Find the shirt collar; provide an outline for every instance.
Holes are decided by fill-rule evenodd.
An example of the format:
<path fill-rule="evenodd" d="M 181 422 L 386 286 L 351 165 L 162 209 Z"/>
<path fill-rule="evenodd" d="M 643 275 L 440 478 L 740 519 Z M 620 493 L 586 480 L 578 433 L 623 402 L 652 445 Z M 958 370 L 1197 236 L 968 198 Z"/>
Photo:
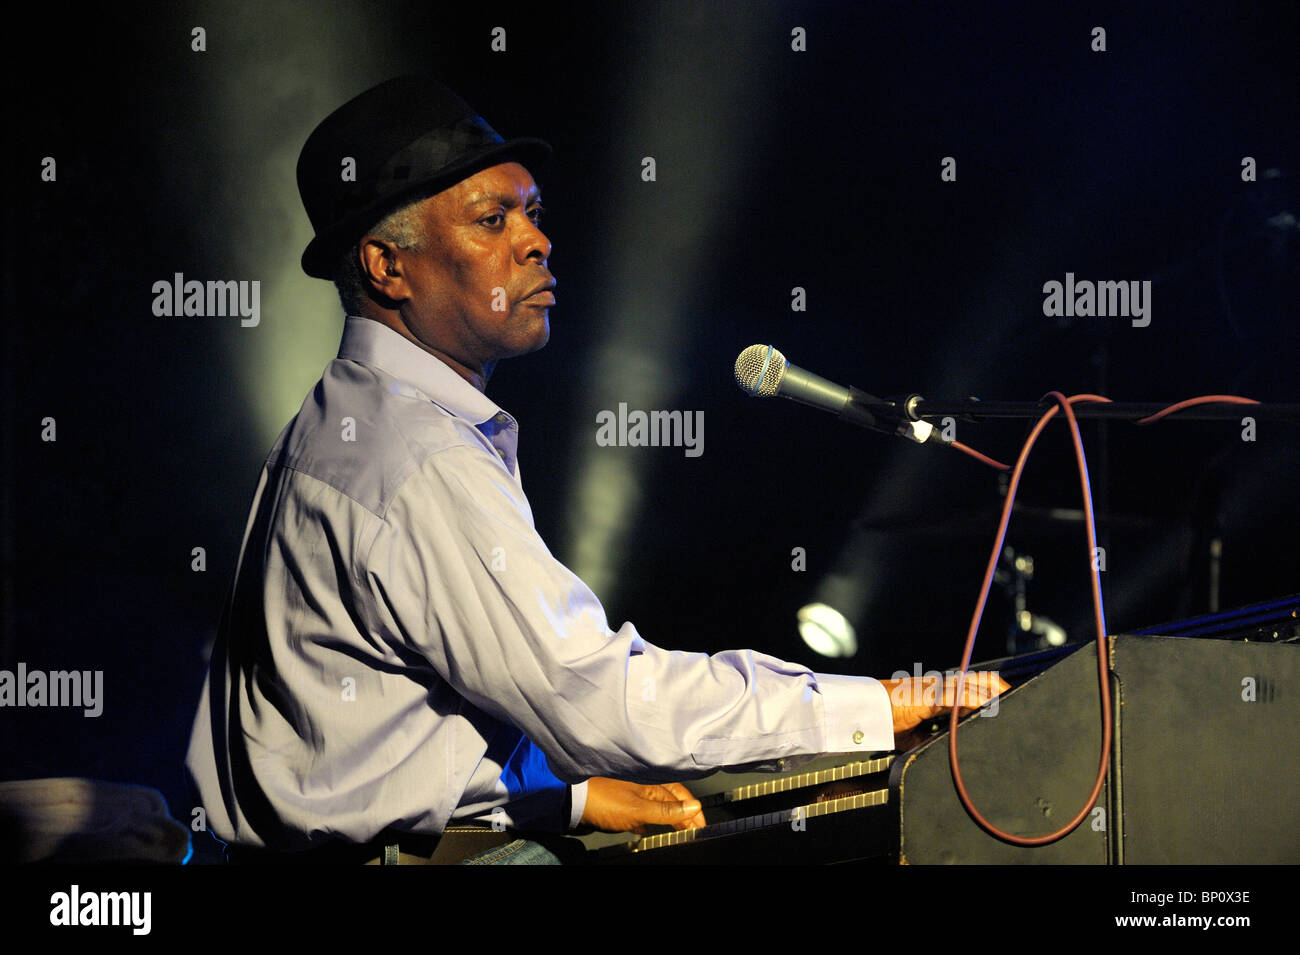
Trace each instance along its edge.
<path fill-rule="evenodd" d="M 469 422 L 487 437 L 512 475 L 516 473 L 518 426 L 516 420 L 443 362 L 383 323 L 350 314 L 345 320 L 338 358 L 378 367 L 396 380 L 410 386 L 432 402 L 453 415 Z"/>

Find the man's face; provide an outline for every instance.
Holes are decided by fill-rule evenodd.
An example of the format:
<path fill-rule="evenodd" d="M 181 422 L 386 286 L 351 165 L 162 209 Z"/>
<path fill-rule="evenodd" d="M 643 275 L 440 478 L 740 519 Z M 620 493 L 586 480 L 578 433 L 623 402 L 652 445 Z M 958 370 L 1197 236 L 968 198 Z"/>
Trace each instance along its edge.
<path fill-rule="evenodd" d="M 416 338 L 472 370 L 481 372 L 497 359 L 530 353 L 546 345 L 549 337 L 549 308 L 555 304 L 554 283 L 546 262 L 552 245 L 538 227 L 541 213 L 540 192 L 529 172 L 519 163 L 509 162 L 488 168 L 426 200 L 420 208 L 424 218 L 425 242 L 421 252 L 401 252 L 404 277 L 410 294 L 400 307 L 402 317 Z"/>

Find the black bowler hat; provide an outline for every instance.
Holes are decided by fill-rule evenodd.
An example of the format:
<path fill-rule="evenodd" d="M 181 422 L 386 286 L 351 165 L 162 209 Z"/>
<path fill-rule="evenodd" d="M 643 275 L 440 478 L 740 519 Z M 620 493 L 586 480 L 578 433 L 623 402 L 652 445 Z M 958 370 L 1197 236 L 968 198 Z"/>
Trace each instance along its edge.
<path fill-rule="evenodd" d="M 553 151 L 545 141 L 533 138 L 504 139 L 458 95 L 433 77 L 412 75 L 394 78 L 358 95 L 325 118 L 308 137 L 297 162 L 297 178 L 300 195 L 316 234 L 302 255 L 302 267 L 309 276 L 331 280 L 339 254 L 394 208 L 416 193 L 434 194 L 492 165 L 517 160 L 537 177 Z M 343 181 L 344 159 L 349 157 L 355 161 L 355 181 Z"/>

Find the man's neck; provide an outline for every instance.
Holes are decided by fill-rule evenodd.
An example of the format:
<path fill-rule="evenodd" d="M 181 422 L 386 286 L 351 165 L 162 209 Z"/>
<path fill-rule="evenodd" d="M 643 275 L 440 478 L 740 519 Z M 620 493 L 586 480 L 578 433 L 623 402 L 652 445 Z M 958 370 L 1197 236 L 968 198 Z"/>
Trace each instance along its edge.
<path fill-rule="evenodd" d="M 422 341 L 414 335 L 398 313 L 379 309 L 364 309 L 359 316 L 374 321 L 388 327 L 444 363 L 479 391 L 485 394 L 487 384 L 496 364 L 495 360 L 484 363 L 482 367 L 477 369 L 469 366 L 443 351 Z"/>

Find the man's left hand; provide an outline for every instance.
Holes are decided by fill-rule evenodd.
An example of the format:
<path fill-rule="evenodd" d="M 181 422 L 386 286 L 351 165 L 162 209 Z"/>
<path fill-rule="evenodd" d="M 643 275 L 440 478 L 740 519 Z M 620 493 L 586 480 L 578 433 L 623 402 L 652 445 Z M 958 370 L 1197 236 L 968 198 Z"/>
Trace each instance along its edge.
<path fill-rule="evenodd" d="M 678 830 L 697 828 L 706 824 L 699 801 L 680 783 L 647 785 L 600 777 L 592 777 L 587 782 L 587 796 L 582 823 L 604 831 L 645 834 L 649 825 L 668 826 Z"/>

